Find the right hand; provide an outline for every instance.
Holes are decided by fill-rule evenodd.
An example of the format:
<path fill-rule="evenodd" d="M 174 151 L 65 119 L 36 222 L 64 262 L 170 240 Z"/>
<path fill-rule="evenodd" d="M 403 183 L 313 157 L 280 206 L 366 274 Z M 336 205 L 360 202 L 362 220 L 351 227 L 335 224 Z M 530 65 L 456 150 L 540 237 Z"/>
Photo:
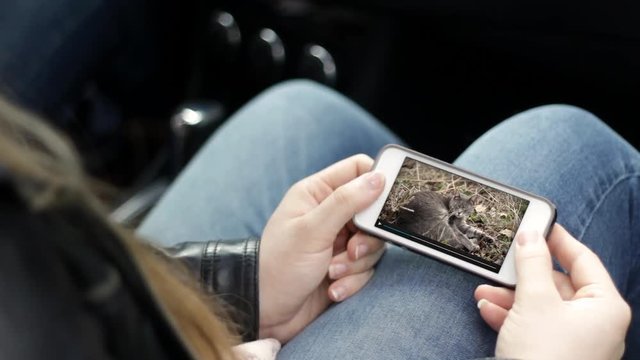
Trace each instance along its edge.
<path fill-rule="evenodd" d="M 597 255 L 573 237 L 559 225 L 555 225 L 549 237 L 548 244 L 541 235 L 526 233 L 516 239 L 516 253 L 517 285 L 515 292 L 504 288 L 482 285 L 477 288 L 475 294 L 482 318 L 495 330 L 499 332 L 496 348 L 496 357 L 527 359 L 611 359 L 623 357 L 625 336 L 631 319 L 631 309 L 618 292 L 615 285 Z M 552 271 L 551 255 L 555 256 L 568 274 Z"/>

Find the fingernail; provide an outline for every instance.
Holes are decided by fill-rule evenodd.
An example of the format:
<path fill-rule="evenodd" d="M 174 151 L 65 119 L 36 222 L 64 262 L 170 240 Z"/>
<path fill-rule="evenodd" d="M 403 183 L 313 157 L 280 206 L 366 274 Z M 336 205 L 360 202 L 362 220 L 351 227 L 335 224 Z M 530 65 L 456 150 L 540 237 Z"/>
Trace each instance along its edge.
<path fill-rule="evenodd" d="M 383 180 L 383 176 L 381 173 L 377 172 L 372 172 L 368 174 L 367 174 L 364 179 L 369 189 L 373 190 L 377 190 L 382 186 Z"/>
<path fill-rule="evenodd" d="M 362 256 L 363 256 L 367 253 L 369 248 L 368 247 L 366 244 L 360 244 L 356 247 L 355 254 L 355 260 L 357 260 Z"/>
<path fill-rule="evenodd" d="M 517 242 L 519 246 L 524 246 L 536 243 L 539 239 L 539 235 L 534 231 L 526 231 L 518 234 Z"/>
<path fill-rule="evenodd" d="M 480 299 L 477 303 L 478 310 L 479 309 L 481 309 L 484 305 L 489 303 L 489 301 L 483 298 L 484 299 Z"/>
<path fill-rule="evenodd" d="M 331 264 L 329 268 L 329 274 L 330 278 L 335 279 L 339 277 L 345 273 L 347 269 L 347 265 L 340 263 L 336 264 Z"/>
<path fill-rule="evenodd" d="M 341 301 L 344 293 L 344 288 L 342 287 L 336 287 L 331 289 L 331 293 L 334 301 Z"/>

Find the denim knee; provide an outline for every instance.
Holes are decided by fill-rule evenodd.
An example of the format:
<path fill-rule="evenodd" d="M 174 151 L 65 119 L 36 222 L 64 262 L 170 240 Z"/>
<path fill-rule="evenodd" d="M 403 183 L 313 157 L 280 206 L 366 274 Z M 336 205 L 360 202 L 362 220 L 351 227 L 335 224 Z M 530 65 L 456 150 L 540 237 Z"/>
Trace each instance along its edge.
<path fill-rule="evenodd" d="M 285 105 L 291 111 L 298 111 L 312 117 L 317 120 L 325 120 L 329 119 L 338 120 L 353 120 L 353 118 L 372 117 L 367 112 L 354 102 L 335 90 L 314 81 L 302 79 L 293 79 L 284 81 L 265 90 L 258 98 L 267 98 L 272 102 L 285 103 L 281 105 Z"/>
<path fill-rule="evenodd" d="M 592 113 L 580 107 L 564 104 L 549 104 L 535 107 L 514 116 L 507 121 L 519 122 L 518 126 L 523 126 L 532 130 L 539 128 L 546 130 L 556 130 L 553 132 L 559 132 L 569 134 L 578 134 L 586 128 L 591 128 L 594 126 L 600 126 L 604 123 L 599 118 Z"/>

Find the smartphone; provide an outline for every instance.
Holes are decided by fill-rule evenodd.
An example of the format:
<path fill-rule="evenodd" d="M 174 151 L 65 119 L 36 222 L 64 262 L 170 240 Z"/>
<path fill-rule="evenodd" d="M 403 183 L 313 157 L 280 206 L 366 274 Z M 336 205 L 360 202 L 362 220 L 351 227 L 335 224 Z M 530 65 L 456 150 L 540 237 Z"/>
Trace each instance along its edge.
<path fill-rule="evenodd" d="M 515 287 L 516 278 L 513 241 L 518 232 L 525 230 L 534 230 L 546 237 L 556 219 L 556 208 L 552 202 L 545 198 L 473 173 L 464 169 L 396 144 L 388 144 L 376 156 L 373 170 L 383 173 L 386 177 L 385 188 L 381 195 L 372 205 L 355 215 L 354 224 L 363 231 L 394 244 L 426 256 L 432 257 L 489 279 L 506 286 Z"/>

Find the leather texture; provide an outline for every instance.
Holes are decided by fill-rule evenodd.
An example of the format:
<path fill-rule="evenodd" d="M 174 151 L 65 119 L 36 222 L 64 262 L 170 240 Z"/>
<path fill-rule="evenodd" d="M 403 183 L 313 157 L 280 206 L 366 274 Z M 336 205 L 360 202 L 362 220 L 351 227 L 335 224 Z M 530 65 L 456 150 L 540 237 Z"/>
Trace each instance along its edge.
<path fill-rule="evenodd" d="M 217 298 L 231 307 L 230 315 L 233 321 L 240 326 L 241 334 L 244 341 L 251 341 L 257 339 L 259 324 L 258 262 L 259 256 L 259 238 L 248 238 L 247 239 L 215 240 L 204 242 L 185 242 L 164 249 L 165 253 L 172 258 L 182 261 L 197 277 L 206 293 L 215 294 Z"/>
<path fill-rule="evenodd" d="M 195 358 L 169 321 L 167 315 L 157 301 L 124 244 L 98 219 L 90 215 L 85 209 L 69 205 L 36 212 L 23 202 L 10 182 L 0 174 L 0 295 L 0 359 L 34 360 L 39 359 L 89 359 L 174 360 Z"/>
<path fill-rule="evenodd" d="M 194 359 L 191 350 L 174 328 L 143 277 L 125 245 L 104 223 L 83 208 L 69 204 L 36 212 L 24 202 L 0 166 L 0 295 L 0 334 L 0 359 L 147 359 L 160 360 Z M 174 249 L 177 258 L 186 262 L 202 282 L 204 289 L 219 296 L 236 309 L 235 318 L 245 329 L 244 339 L 255 339 L 258 327 L 257 261 L 259 242 L 258 238 L 226 241 L 209 241 L 182 244 Z"/>

